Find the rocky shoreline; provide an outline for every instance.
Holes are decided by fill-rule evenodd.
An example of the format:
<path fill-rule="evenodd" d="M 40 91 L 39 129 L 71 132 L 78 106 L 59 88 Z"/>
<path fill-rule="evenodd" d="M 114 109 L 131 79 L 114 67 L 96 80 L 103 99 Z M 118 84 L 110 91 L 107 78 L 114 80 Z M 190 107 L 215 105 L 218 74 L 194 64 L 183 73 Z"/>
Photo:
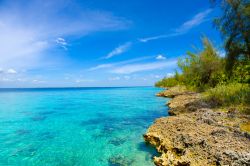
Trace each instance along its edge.
<path fill-rule="evenodd" d="M 172 98 L 167 104 L 169 107 L 169 117 L 165 117 L 157 119 L 144 136 L 146 142 L 156 147 L 157 151 L 162 155 L 154 157 L 154 164 L 160 166 L 166 166 L 170 165 L 181 166 L 186 165 L 195 166 L 218 165 L 246 166 L 250 164 L 250 134 L 241 130 L 241 126 L 245 124 L 249 126 L 250 118 L 249 116 L 238 113 L 234 110 L 222 111 L 214 108 L 209 104 L 202 100 L 201 94 L 189 91 L 182 87 L 174 87 L 157 94 L 157 96 Z"/>

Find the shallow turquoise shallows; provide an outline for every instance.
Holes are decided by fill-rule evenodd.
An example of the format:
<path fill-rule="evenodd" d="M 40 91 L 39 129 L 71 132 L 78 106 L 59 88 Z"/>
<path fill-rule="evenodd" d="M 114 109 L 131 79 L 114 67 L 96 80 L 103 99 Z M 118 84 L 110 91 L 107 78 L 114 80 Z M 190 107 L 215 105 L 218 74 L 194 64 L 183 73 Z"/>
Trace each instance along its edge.
<path fill-rule="evenodd" d="M 131 88 L 82 88 L 38 89 L 0 89 L 0 165 L 27 166 L 115 166 L 123 165 L 148 166 L 153 166 L 152 157 L 156 153 L 153 148 L 144 143 L 142 135 L 153 122 L 156 118 L 167 115 L 165 104 L 167 99 L 155 97 L 155 94 L 161 90 L 153 87 L 135 87 Z"/>

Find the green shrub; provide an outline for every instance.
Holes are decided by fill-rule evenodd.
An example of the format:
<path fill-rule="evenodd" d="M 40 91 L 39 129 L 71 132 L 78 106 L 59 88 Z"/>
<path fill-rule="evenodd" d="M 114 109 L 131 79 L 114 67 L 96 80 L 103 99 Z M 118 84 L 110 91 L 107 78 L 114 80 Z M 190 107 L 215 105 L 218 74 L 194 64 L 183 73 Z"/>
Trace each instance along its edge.
<path fill-rule="evenodd" d="M 155 86 L 158 87 L 171 87 L 179 85 L 178 79 L 177 81 L 174 77 L 170 77 L 168 78 L 164 78 L 161 80 L 155 83 Z"/>
<path fill-rule="evenodd" d="M 214 87 L 222 81 L 223 74 L 225 63 L 224 59 L 220 57 L 217 53 L 216 49 L 214 48 L 212 44 L 207 38 L 203 38 L 202 40 L 203 44 L 203 50 L 197 53 L 192 53 L 188 52 L 188 56 L 187 57 L 183 59 L 179 59 L 178 64 L 178 65 L 182 71 L 182 72 L 184 79 L 184 85 L 194 87 L 198 89 L 203 90 L 207 89 L 211 87 Z"/>
<path fill-rule="evenodd" d="M 174 75 L 175 76 L 170 77 L 166 77 L 159 81 L 155 83 L 155 86 L 158 87 L 171 87 L 179 85 L 183 85 L 183 81 L 184 79 L 182 74 L 180 74 L 176 71 Z"/>
<path fill-rule="evenodd" d="M 204 96 L 205 100 L 209 101 L 217 105 L 222 106 L 232 106 L 236 104 L 239 105 L 245 105 L 249 106 L 250 96 L 250 88 L 249 84 L 233 83 L 228 83 L 230 84 L 218 85 L 214 88 L 212 88 L 204 92 Z"/>
<path fill-rule="evenodd" d="M 248 83 L 249 85 L 250 81 L 250 60 L 241 60 L 243 61 L 238 61 L 233 68 L 232 74 L 231 81 L 235 82 L 244 83 Z"/>

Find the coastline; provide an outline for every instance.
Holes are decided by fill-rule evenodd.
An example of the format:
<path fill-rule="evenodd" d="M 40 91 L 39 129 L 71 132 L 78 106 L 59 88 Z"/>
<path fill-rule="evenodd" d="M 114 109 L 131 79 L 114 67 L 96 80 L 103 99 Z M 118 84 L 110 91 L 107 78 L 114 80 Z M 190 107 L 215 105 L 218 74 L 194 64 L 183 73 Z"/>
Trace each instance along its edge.
<path fill-rule="evenodd" d="M 249 125 L 250 119 L 249 115 L 240 114 L 233 110 L 223 111 L 213 108 L 211 104 L 207 103 L 202 100 L 201 94 L 189 91 L 182 87 L 174 87 L 157 94 L 157 96 L 172 98 L 167 104 L 169 108 L 169 116 L 156 119 L 153 125 L 151 125 L 144 136 L 144 140 L 148 143 L 154 146 L 161 155 L 154 157 L 154 163 L 159 166 L 176 165 L 199 165 L 203 166 L 208 165 L 250 165 L 250 133 L 241 130 L 243 124 Z"/>

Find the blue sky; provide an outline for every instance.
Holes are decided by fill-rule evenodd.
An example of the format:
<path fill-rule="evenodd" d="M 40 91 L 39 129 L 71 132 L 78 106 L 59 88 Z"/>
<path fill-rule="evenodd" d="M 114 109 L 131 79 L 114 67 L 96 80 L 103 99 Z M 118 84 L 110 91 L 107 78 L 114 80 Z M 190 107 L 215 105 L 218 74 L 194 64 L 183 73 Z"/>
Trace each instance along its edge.
<path fill-rule="evenodd" d="M 179 58 L 183 58 L 188 50 L 195 51 L 194 46 L 200 48 L 202 35 L 208 36 L 215 44 L 219 50 L 222 45 L 219 33 L 212 25 L 213 18 L 218 15 L 219 11 L 215 8 L 210 8 L 209 0 L 205 1 L 197 0 L 188 1 L 184 0 L 96 0 L 46 0 L 40 0 L 28 1 L 22 0 L 0 1 L 0 87 L 63 87 L 68 86 L 72 87 L 91 86 L 134 86 L 153 85 L 155 81 L 159 80 L 165 76 L 171 76 L 177 67 L 176 63 Z"/>

